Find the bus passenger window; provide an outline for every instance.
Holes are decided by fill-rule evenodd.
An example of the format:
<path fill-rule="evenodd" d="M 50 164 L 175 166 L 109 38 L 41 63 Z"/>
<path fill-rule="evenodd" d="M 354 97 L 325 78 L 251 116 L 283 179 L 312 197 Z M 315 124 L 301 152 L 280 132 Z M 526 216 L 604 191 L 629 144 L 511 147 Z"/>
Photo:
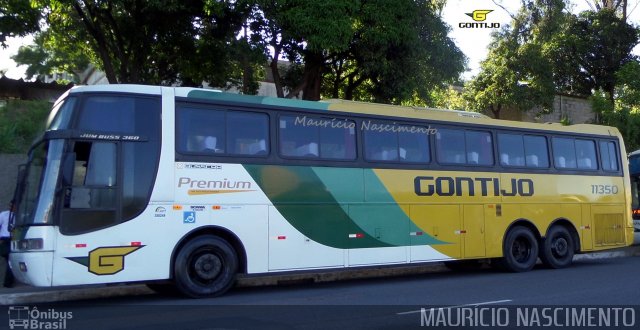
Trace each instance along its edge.
<path fill-rule="evenodd" d="M 523 137 L 526 166 L 528 167 L 547 168 L 549 167 L 549 162 L 547 142 L 545 137 L 541 136 L 525 135 Z"/>
<path fill-rule="evenodd" d="M 617 152 L 615 142 L 607 141 L 600 141 L 600 153 L 601 157 L 602 167 L 605 171 L 618 171 Z"/>
<path fill-rule="evenodd" d="M 524 151 L 522 135 L 518 134 L 504 134 L 500 133 L 498 136 L 498 145 L 500 156 L 500 164 L 503 166 L 524 166 Z"/>
<path fill-rule="evenodd" d="M 176 146 L 179 151 L 183 151 L 197 153 L 223 153 L 226 144 L 225 137 L 225 111 L 192 107 L 178 107 L 176 114 L 177 127 L 176 142 Z"/>
<path fill-rule="evenodd" d="M 364 130 L 365 155 L 367 160 L 378 161 L 396 161 L 399 159 L 398 146 L 398 134 L 394 132 L 383 132 L 371 130 Z"/>
<path fill-rule="evenodd" d="M 227 153 L 236 155 L 263 156 L 268 154 L 268 144 L 265 142 L 268 140 L 269 130 L 268 128 L 269 120 L 268 115 L 261 113 L 229 111 L 227 113 Z"/>
<path fill-rule="evenodd" d="M 466 163 L 465 150 L 465 138 L 464 131 L 451 129 L 438 129 L 436 136 L 437 145 L 436 143 L 437 158 L 438 162 L 446 164 L 462 164 Z"/>
<path fill-rule="evenodd" d="M 591 140 L 581 140 L 577 139 L 575 142 L 577 158 L 577 167 L 580 169 L 584 169 L 593 170 L 597 169 L 596 153 L 595 148 L 595 142 Z"/>
<path fill-rule="evenodd" d="M 425 127 L 417 126 L 401 126 L 399 127 L 405 130 L 398 133 L 399 155 L 400 161 L 410 163 L 426 163 L 430 162 L 430 155 L 429 134 L 431 134 L 431 130 Z"/>
<path fill-rule="evenodd" d="M 284 156 L 315 159 L 313 158 L 343 160 L 352 160 L 356 158 L 355 145 L 355 123 L 344 119 L 313 117 L 306 115 L 301 115 L 297 116 L 281 116 L 279 122 L 279 128 L 280 134 L 279 146 L 280 154 Z"/>
<path fill-rule="evenodd" d="M 466 163 L 476 165 L 493 165 L 494 162 L 493 157 L 493 151 L 491 134 L 487 132 L 466 130 L 465 133 L 465 142 L 467 154 Z"/>
<path fill-rule="evenodd" d="M 574 139 L 564 138 L 553 138 L 552 142 L 555 165 L 556 168 L 565 169 L 573 169 L 577 168 L 576 156 L 576 152 L 574 143 Z"/>

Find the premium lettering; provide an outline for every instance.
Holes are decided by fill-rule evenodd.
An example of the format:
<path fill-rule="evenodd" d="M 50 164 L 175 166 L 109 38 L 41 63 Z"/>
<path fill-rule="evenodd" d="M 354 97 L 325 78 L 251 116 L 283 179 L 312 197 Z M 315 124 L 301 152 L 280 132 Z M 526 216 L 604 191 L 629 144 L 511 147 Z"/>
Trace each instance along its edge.
<path fill-rule="evenodd" d="M 207 181 L 208 180 L 193 180 L 190 178 L 184 177 L 180 177 L 178 183 L 178 188 L 185 186 L 189 188 L 208 189 L 251 189 L 251 183 L 244 181 L 229 181 L 228 179 Z"/>

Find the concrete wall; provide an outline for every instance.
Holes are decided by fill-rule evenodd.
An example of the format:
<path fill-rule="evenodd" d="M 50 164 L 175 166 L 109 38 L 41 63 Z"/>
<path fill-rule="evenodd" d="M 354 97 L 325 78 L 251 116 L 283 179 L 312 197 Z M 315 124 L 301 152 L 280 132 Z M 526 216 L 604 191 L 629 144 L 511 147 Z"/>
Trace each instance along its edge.
<path fill-rule="evenodd" d="M 561 122 L 564 117 L 571 124 L 591 123 L 595 122 L 595 114 L 592 109 L 591 103 L 588 99 L 563 95 L 556 95 L 554 100 L 553 111 L 548 114 L 542 114 L 540 109 L 533 109 L 526 112 L 510 109 L 503 110 L 500 115 L 501 119 L 541 123 L 550 122 Z"/>
<path fill-rule="evenodd" d="M 0 211 L 7 210 L 9 202 L 13 196 L 14 191 L 18 174 L 18 166 L 26 162 L 27 160 L 27 156 L 22 154 L 0 154 Z"/>

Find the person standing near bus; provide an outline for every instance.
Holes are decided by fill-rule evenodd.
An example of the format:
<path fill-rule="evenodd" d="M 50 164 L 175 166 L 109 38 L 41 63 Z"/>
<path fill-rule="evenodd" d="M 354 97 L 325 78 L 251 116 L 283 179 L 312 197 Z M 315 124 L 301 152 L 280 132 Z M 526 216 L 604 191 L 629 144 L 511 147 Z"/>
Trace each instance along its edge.
<path fill-rule="evenodd" d="M 0 282 L 5 287 L 11 287 L 13 284 L 13 275 L 9 266 L 9 258 L 11 239 L 9 230 L 10 222 L 13 216 L 14 208 L 14 202 L 13 199 L 10 203 L 9 210 L 0 213 Z"/>

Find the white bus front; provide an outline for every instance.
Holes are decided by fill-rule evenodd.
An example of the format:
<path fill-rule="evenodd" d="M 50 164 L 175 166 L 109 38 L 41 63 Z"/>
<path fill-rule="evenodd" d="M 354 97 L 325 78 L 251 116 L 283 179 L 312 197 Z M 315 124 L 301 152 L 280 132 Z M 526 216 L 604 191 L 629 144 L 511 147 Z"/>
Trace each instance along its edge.
<path fill-rule="evenodd" d="M 144 230 L 143 213 L 148 207 L 158 167 L 161 135 L 161 107 L 160 88 L 130 86 L 131 92 L 97 90 L 87 87 L 73 89 L 56 103 L 50 116 L 46 131 L 30 150 L 28 162 L 21 173 L 16 191 L 17 208 L 12 236 L 11 268 L 19 281 L 36 286 L 102 283 L 138 280 L 147 275 L 142 269 L 131 275 L 138 265 L 122 272 L 114 255 L 123 256 L 142 247 L 131 246 L 145 237 L 147 242 L 151 234 Z"/>

